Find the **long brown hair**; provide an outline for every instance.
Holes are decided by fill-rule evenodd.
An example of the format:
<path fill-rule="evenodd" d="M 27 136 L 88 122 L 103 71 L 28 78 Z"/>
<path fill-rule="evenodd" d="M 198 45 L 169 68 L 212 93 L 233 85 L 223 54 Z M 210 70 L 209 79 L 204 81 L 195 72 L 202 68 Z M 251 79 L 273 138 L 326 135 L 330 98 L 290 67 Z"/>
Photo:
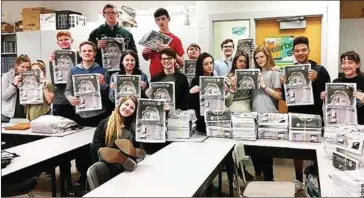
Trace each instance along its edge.
<path fill-rule="evenodd" d="M 255 57 L 257 53 L 262 52 L 265 54 L 266 58 L 266 67 L 269 69 L 273 68 L 275 65 L 275 63 L 272 56 L 271 50 L 267 47 L 263 45 L 258 46 L 255 50 L 254 49 L 253 55 L 255 67 L 259 68 L 260 70 L 261 68 L 257 62 L 256 63 L 256 59 Z"/>
<path fill-rule="evenodd" d="M 137 98 L 133 97 L 124 97 L 116 107 L 110 116 L 107 123 L 107 127 L 105 133 L 105 144 L 108 145 L 112 144 L 115 139 L 122 136 L 125 129 L 129 129 L 130 130 L 135 120 L 138 103 Z M 119 111 L 121 105 L 129 99 L 131 99 L 135 104 L 135 109 L 134 113 L 130 116 L 126 118 L 122 117 Z"/>

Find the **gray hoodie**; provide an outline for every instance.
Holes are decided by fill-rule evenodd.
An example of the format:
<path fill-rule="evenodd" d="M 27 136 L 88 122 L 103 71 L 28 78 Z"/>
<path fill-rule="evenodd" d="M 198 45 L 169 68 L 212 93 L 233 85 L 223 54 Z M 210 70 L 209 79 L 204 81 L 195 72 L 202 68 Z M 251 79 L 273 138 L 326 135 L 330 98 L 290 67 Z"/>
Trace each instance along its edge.
<path fill-rule="evenodd" d="M 13 86 L 15 85 L 12 85 L 15 74 L 15 70 L 13 69 L 10 70 L 10 71 L 4 74 L 3 74 L 2 78 L 1 89 L 2 93 L 1 97 L 2 101 L 1 110 L 2 108 L 2 114 L 10 118 L 13 118 L 15 112 L 15 108 L 17 97 L 17 93 L 16 95 L 17 89 L 17 87 Z"/>

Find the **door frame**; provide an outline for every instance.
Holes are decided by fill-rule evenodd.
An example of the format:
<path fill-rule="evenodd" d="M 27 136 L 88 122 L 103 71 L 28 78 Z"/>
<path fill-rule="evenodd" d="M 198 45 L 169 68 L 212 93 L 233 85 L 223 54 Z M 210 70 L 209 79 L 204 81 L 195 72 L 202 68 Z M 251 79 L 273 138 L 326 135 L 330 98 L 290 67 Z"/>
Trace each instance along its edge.
<path fill-rule="evenodd" d="M 264 11 L 241 12 L 233 13 L 209 14 L 209 51 L 213 53 L 213 45 L 214 47 L 213 40 L 213 23 L 216 21 L 244 20 L 249 20 L 250 29 L 250 33 L 251 37 L 255 39 L 256 31 L 256 20 L 275 19 L 279 17 L 292 17 L 296 16 L 315 17 L 321 17 L 321 65 L 323 65 L 329 70 L 328 64 L 329 66 L 328 49 L 328 42 L 327 38 L 328 32 L 328 26 L 327 22 L 328 14 L 328 10 L 327 6 L 325 7 L 313 7 L 309 9 L 288 9 L 284 10 Z M 336 71 L 336 75 L 330 77 L 333 79 L 338 75 Z M 332 72 L 329 71 L 330 75 L 335 72 L 335 70 Z M 335 65 L 335 69 L 337 69 L 337 62 Z M 337 52 L 339 49 L 339 45 L 338 47 Z M 337 58 L 338 61 L 338 55 Z"/>

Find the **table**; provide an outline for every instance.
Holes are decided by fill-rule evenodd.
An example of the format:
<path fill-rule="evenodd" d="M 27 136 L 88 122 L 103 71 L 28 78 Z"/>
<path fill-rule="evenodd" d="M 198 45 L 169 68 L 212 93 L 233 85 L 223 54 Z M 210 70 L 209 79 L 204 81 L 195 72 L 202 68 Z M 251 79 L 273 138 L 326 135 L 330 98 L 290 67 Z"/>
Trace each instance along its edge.
<path fill-rule="evenodd" d="M 88 129 L 63 137 L 49 137 L 45 138 L 18 146 L 7 149 L 5 149 L 9 152 L 15 153 L 21 156 L 13 159 L 11 163 L 4 169 L 2 169 L 2 179 L 5 180 L 12 177 L 18 177 L 20 178 L 33 176 L 42 172 L 46 170 L 51 167 L 57 167 L 60 163 L 74 159 L 79 149 L 89 146 L 92 140 L 95 128 L 88 128 Z M 55 189 L 52 183 L 52 196 L 55 196 Z"/>
<path fill-rule="evenodd" d="M 84 127 L 84 128 L 76 130 L 64 131 L 66 132 L 58 133 L 36 133 L 31 130 L 32 129 L 22 130 L 8 130 L 2 129 L 2 134 L 20 135 L 36 136 L 51 137 L 62 137 L 78 132 L 92 128 L 90 127 Z"/>
<path fill-rule="evenodd" d="M 317 157 L 319 173 L 320 185 L 321 196 L 324 197 L 332 197 L 333 187 L 333 182 L 330 176 L 330 174 L 337 170 L 334 167 L 331 160 L 325 157 L 325 151 L 323 143 L 316 151 L 317 151 Z"/>
<path fill-rule="evenodd" d="M 139 163 L 136 169 L 131 172 L 124 172 L 115 177 L 92 191 L 84 196 L 87 197 L 191 197 L 201 194 L 210 183 L 219 170 L 227 156 L 232 152 L 235 144 L 232 142 L 208 143 L 187 142 L 174 142 Z"/>

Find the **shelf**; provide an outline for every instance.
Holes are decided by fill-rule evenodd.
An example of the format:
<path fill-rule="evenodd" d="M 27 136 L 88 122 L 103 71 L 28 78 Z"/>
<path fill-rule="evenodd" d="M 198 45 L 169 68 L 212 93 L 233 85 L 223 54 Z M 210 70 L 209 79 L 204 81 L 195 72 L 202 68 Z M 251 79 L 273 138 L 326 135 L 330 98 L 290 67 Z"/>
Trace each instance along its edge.
<path fill-rule="evenodd" d="M 16 35 L 16 32 L 12 32 L 14 33 L 1 33 L 1 35 Z"/>
<path fill-rule="evenodd" d="M 1 53 L 1 55 L 17 55 L 17 53 L 15 52 L 10 52 L 6 53 Z"/>

